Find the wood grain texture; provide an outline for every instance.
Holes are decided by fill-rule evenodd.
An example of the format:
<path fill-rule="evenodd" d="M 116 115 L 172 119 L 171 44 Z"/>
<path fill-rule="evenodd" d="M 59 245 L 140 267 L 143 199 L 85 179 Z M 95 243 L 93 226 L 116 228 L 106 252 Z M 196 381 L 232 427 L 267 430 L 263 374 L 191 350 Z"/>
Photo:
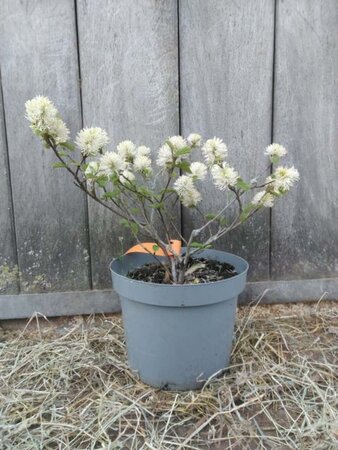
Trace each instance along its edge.
<path fill-rule="evenodd" d="M 5 119 L 3 112 L 3 103 L 1 81 L 0 77 L 0 266 L 7 266 L 12 270 L 17 264 L 17 257 L 13 215 L 10 182 L 6 134 Z M 18 293 L 18 282 L 12 281 L 4 280 L 2 285 L 0 281 L 0 294 L 14 294 Z"/>
<path fill-rule="evenodd" d="M 88 263 L 88 248 L 86 227 L 86 206 L 85 197 L 74 186 L 70 177 L 65 171 L 52 169 L 51 165 L 55 160 L 51 152 L 44 149 L 39 141 L 30 131 L 28 122 L 24 117 L 24 102 L 38 94 L 46 95 L 53 100 L 73 133 L 80 128 L 80 117 L 77 55 L 74 4 L 67 0 L 32 0 L 28 1 L 6 0 L 1 3 L 0 21 L 1 55 L 4 99 L 7 127 L 9 158 L 13 190 L 13 198 L 18 248 L 19 266 L 21 273 L 21 287 L 22 291 L 85 289 L 89 288 Z"/>
<path fill-rule="evenodd" d="M 31 318 L 35 313 L 49 317 L 98 314 L 107 313 L 113 313 L 121 311 L 118 295 L 112 290 L 93 290 L 89 291 L 55 292 L 34 294 L 4 295 L 0 296 L 0 320 L 19 318 Z"/>
<path fill-rule="evenodd" d="M 270 0 L 257 1 L 253 0 L 213 0 L 208 2 L 201 0 L 185 0 L 180 2 L 180 43 L 181 59 L 180 63 L 182 132 L 186 135 L 193 131 L 200 132 L 206 137 L 216 136 L 224 139 L 229 149 L 229 162 L 235 166 L 242 176 L 250 179 L 268 168 L 267 160 L 263 155 L 264 147 L 271 142 L 272 80 L 274 21 L 274 2 Z M 250 280 L 267 279 L 269 275 L 269 211 L 265 211 L 217 243 L 218 248 L 237 253 L 250 261 Z M 224 204 L 224 193 L 215 190 L 210 182 L 202 192 L 207 204 L 203 208 L 203 212 L 213 212 Z M 184 208 L 183 217 L 185 233 L 190 233 L 192 227 L 198 223 L 198 216 Z"/>
<path fill-rule="evenodd" d="M 338 5 L 336 0 L 318 1 L 299 0 L 295 2 L 291 0 L 278 1 L 277 16 L 277 37 L 274 124 L 274 139 L 287 147 L 290 152 L 286 163 L 295 165 L 300 170 L 301 180 L 297 187 L 272 212 L 272 274 L 275 279 L 284 279 L 330 277 L 338 277 L 338 149 L 338 48 L 337 44 L 338 28 Z"/>
<path fill-rule="evenodd" d="M 119 298 L 116 292 L 112 290 L 93 290 L 89 291 L 57 292 L 50 293 L 10 295 L 0 295 L 0 315 L 1 325 L 4 329 L 8 324 L 4 320 L 20 318 L 31 318 L 35 313 L 39 313 L 47 317 L 66 316 L 92 314 L 113 313 L 121 311 Z M 310 280 L 291 280 L 252 282 L 247 283 L 245 290 L 239 297 L 239 305 L 251 303 L 260 299 L 260 303 L 280 303 L 312 301 L 317 302 L 321 298 L 327 301 L 338 301 L 338 279 L 334 278 L 326 279 L 322 278 Z"/>
<path fill-rule="evenodd" d="M 110 150 L 114 149 L 119 142 L 125 139 L 132 139 L 137 144 L 145 144 L 156 151 L 160 143 L 170 135 L 178 134 L 178 104 L 177 13 L 176 2 L 161 0 L 143 0 L 138 2 L 121 0 L 103 0 L 99 2 L 92 0 L 78 0 L 78 14 L 84 126 L 100 126 L 106 129 L 111 139 Z M 108 267 L 111 258 L 121 253 L 121 247 L 118 237 L 124 236 L 124 249 L 128 248 L 132 242 L 125 230 L 120 227 L 118 218 L 114 217 L 100 206 L 91 201 L 89 210 L 93 282 L 95 288 L 107 287 L 111 284 Z"/>

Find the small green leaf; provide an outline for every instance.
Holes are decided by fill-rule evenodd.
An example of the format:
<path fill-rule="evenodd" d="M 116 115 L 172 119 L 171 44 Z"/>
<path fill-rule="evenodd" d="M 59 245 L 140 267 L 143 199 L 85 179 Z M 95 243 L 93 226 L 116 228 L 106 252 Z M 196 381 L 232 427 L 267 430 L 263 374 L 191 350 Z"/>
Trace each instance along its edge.
<path fill-rule="evenodd" d="M 159 250 L 159 246 L 156 244 L 154 245 L 153 246 L 153 251 L 156 252 Z"/>
<path fill-rule="evenodd" d="M 144 186 L 142 186 L 138 189 L 138 193 L 142 195 L 143 196 L 151 196 L 152 194 L 152 193 L 149 189 Z"/>
<path fill-rule="evenodd" d="M 228 225 L 228 221 L 225 217 L 221 217 L 217 220 L 220 226 L 223 227 Z"/>
<path fill-rule="evenodd" d="M 209 221 L 215 219 L 216 215 L 214 214 L 209 213 L 205 215 L 205 218 Z"/>
<path fill-rule="evenodd" d="M 120 220 L 120 224 L 125 227 L 128 228 L 130 228 L 130 223 L 127 219 L 123 218 Z"/>
<path fill-rule="evenodd" d="M 74 151 L 75 149 L 75 145 L 73 143 L 69 142 L 66 142 L 58 144 L 63 147 L 69 149 L 67 150 Z"/>
<path fill-rule="evenodd" d="M 119 179 L 119 176 L 117 174 L 113 173 L 109 178 L 112 183 L 115 184 L 116 184 Z"/>
<path fill-rule="evenodd" d="M 271 160 L 272 164 L 278 164 L 280 160 L 280 158 L 276 155 L 274 155 L 270 157 L 270 162 Z"/>
<path fill-rule="evenodd" d="M 255 205 L 251 203 L 249 203 L 249 204 L 245 206 L 240 216 L 240 220 L 241 222 L 246 221 L 252 211 L 257 208 L 257 205 Z"/>
<path fill-rule="evenodd" d="M 151 205 L 150 204 L 150 208 L 157 209 L 162 209 L 164 207 L 164 203 L 163 202 L 159 203 L 161 202 L 157 203 L 155 203 Z"/>
<path fill-rule="evenodd" d="M 251 186 L 249 183 L 245 182 L 242 178 L 238 178 L 236 185 L 236 187 L 246 192 L 249 190 L 250 190 Z"/>
<path fill-rule="evenodd" d="M 114 191 L 109 191 L 104 193 L 103 198 L 103 199 L 107 200 L 114 199 L 118 197 L 120 193 L 119 190 L 112 190 Z"/>
<path fill-rule="evenodd" d="M 53 163 L 53 168 L 64 168 L 68 166 L 64 163 L 60 162 L 55 162 L 57 163 Z"/>
<path fill-rule="evenodd" d="M 68 153 L 64 151 L 60 150 L 62 151 L 59 151 L 57 152 L 59 156 L 63 157 L 67 157 L 68 155 Z"/>
<path fill-rule="evenodd" d="M 176 149 L 175 148 L 172 143 L 168 140 L 167 142 L 166 140 L 166 143 L 170 148 L 172 152 Z"/>
<path fill-rule="evenodd" d="M 180 168 L 183 172 L 186 172 L 191 173 L 190 167 L 190 163 L 187 161 L 182 161 L 178 163 L 176 163 L 176 167 Z"/>
<path fill-rule="evenodd" d="M 105 187 L 106 183 L 107 185 L 107 181 L 108 181 L 106 176 L 101 176 L 96 179 L 97 184 L 101 187 Z"/>
<path fill-rule="evenodd" d="M 139 229 L 138 225 L 134 222 L 130 222 L 130 228 L 133 234 L 135 235 L 137 234 Z"/>
<path fill-rule="evenodd" d="M 211 245 L 207 245 L 200 243 L 196 242 L 192 242 L 191 245 L 191 247 L 201 249 L 207 249 L 212 247 Z"/>
<path fill-rule="evenodd" d="M 168 188 L 164 189 L 164 188 L 160 190 L 159 193 L 161 196 L 164 193 L 172 193 L 176 192 L 175 189 L 171 188 Z"/>
<path fill-rule="evenodd" d="M 137 234 L 139 229 L 138 225 L 134 222 L 132 222 L 124 218 L 120 220 L 120 224 L 126 228 L 130 229 L 133 234 L 135 235 Z"/>
<path fill-rule="evenodd" d="M 130 212 L 133 214 L 138 214 L 140 211 L 140 209 L 138 208 L 130 208 Z"/>
<path fill-rule="evenodd" d="M 191 153 L 191 148 L 189 147 L 185 147 L 183 148 L 175 151 L 175 157 L 187 155 Z"/>

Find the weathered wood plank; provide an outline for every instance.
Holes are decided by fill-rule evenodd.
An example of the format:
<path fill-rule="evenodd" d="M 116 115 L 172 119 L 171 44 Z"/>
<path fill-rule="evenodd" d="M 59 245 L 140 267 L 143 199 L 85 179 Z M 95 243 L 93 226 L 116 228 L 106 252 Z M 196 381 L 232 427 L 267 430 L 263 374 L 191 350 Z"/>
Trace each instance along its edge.
<path fill-rule="evenodd" d="M 11 294 L 18 293 L 18 287 L 17 276 L 11 277 L 4 276 L 6 270 L 5 267 L 9 269 L 11 274 L 13 274 L 17 265 L 17 257 L 14 225 L 12 203 L 8 160 L 7 145 L 5 123 L 5 118 L 3 112 L 3 101 L 2 92 L 1 73 L 0 76 L 0 294 Z"/>
<path fill-rule="evenodd" d="M 37 312 L 48 317 L 74 315 L 120 312 L 120 302 L 116 292 L 111 290 L 101 290 L 31 294 L 5 295 L 0 296 L 0 320 L 24 318 L 28 318 Z M 338 301 L 338 279 L 325 279 L 278 281 L 248 282 L 244 292 L 239 296 L 239 305 L 246 304 L 260 300 L 260 303 L 286 303 L 302 301 Z"/>
<path fill-rule="evenodd" d="M 180 2 L 181 103 L 182 130 L 185 135 L 193 131 L 202 132 L 204 136 L 210 137 L 217 136 L 223 138 L 229 148 L 229 160 L 244 177 L 252 178 L 269 167 L 263 154 L 264 148 L 271 140 L 271 114 L 274 20 L 274 2 L 270 0 L 243 0 L 237 1 L 225 0 L 215 0 L 208 2 L 201 0 L 185 0 Z M 269 278 L 269 211 L 264 211 L 240 229 L 232 233 L 218 243 L 218 248 L 234 252 L 246 258 L 251 265 L 250 276 L 252 280 Z M 221 192 L 215 190 L 211 183 L 202 191 L 209 203 L 203 208 L 203 212 L 211 212 L 224 203 Z M 190 232 L 192 225 L 198 223 L 198 216 L 185 209 L 183 215 L 185 233 Z"/>
<path fill-rule="evenodd" d="M 121 311 L 118 296 L 113 290 L 93 290 L 91 291 L 56 292 L 33 294 L 7 295 L 0 296 L 0 320 L 19 318 L 28 318 L 37 313 L 41 314 L 47 317 L 68 316 L 74 315 L 112 313 Z"/>
<path fill-rule="evenodd" d="M 65 171 L 51 169 L 54 158 L 51 152 L 43 149 L 41 143 L 32 135 L 25 117 L 24 104 L 26 100 L 38 94 L 46 95 L 52 99 L 64 117 L 74 135 L 75 130 L 80 128 L 80 111 L 74 2 L 63 0 L 58 1 L 50 0 L 45 1 L 35 0 L 24 2 L 17 0 L 6 0 L 1 3 L 0 21 L 1 57 L 5 111 L 6 115 L 9 156 L 12 181 L 14 209 L 18 248 L 19 267 L 21 272 L 21 287 L 23 291 L 85 289 L 89 287 L 88 266 L 88 249 L 86 225 L 86 205 L 85 198 L 74 186 L 71 179 Z"/>
<path fill-rule="evenodd" d="M 142 143 L 156 150 L 160 143 L 170 135 L 178 133 L 178 77 L 177 44 L 177 15 L 176 2 L 161 0 L 144 0 L 139 2 L 116 0 L 104 0 L 99 3 L 93 0 L 80 1 L 78 3 L 78 16 L 84 121 L 85 126 L 100 126 L 106 129 L 111 139 L 111 150 L 123 139 L 132 139 L 138 144 Z M 109 286 L 111 283 L 108 268 L 109 261 L 122 251 L 118 236 L 124 236 L 126 249 L 130 241 L 125 230 L 120 227 L 119 220 L 101 207 L 90 202 L 89 210 L 93 282 L 95 288 Z"/>
<path fill-rule="evenodd" d="M 277 15 L 276 66 L 274 121 L 274 139 L 289 148 L 288 164 L 293 164 L 300 170 L 301 180 L 296 189 L 273 210 L 272 219 L 272 274 L 275 279 L 338 277 L 338 233 L 337 229 L 338 217 L 338 129 L 337 125 L 338 105 L 338 5 L 336 0 L 320 1 L 299 0 L 295 2 L 291 0 L 278 1 Z"/>

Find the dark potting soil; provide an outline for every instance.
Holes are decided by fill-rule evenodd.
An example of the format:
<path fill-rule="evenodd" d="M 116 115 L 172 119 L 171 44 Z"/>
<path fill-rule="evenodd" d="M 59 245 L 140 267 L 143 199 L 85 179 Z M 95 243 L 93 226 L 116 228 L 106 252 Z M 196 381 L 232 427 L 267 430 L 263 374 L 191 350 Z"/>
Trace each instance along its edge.
<path fill-rule="evenodd" d="M 233 277 L 238 274 L 235 270 L 234 266 L 225 262 L 223 263 L 213 260 L 208 260 L 204 258 L 190 258 L 186 275 L 185 284 L 197 284 L 213 282 Z M 168 264 L 149 263 L 128 272 L 127 277 L 135 280 L 163 284 L 168 284 L 172 283 Z"/>

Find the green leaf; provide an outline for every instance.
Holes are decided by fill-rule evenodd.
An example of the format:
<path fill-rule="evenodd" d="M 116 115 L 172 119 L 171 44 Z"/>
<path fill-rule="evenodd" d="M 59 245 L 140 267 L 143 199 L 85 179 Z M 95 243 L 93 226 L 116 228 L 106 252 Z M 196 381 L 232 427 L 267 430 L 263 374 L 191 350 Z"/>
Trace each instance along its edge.
<path fill-rule="evenodd" d="M 205 249 L 213 247 L 211 245 L 207 245 L 200 243 L 196 242 L 192 242 L 191 245 L 191 247 L 201 249 Z"/>
<path fill-rule="evenodd" d="M 140 211 L 140 209 L 138 208 L 130 208 L 130 212 L 133 214 L 138 214 Z"/>
<path fill-rule="evenodd" d="M 57 152 L 59 156 L 63 157 L 67 157 L 68 155 L 68 153 L 64 151 L 60 150 L 62 151 L 59 151 Z"/>
<path fill-rule="evenodd" d="M 166 140 L 166 143 L 170 148 L 172 152 L 176 149 L 175 148 L 172 143 L 168 140 L 167 142 Z"/>
<path fill-rule="evenodd" d="M 175 189 L 171 188 L 163 189 L 165 188 L 161 189 L 159 192 L 161 196 L 163 193 L 172 193 L 176 192 Z"/>
<path fill-rule="evenodd" d="M 176 163 L 176 167 L 180 168 L 183 172 L 186 172 L 191 173 L 190 167 L 190 163 L 187 161 L 182 161 L 178 163 Z"/>
<path fill-rule="evenodd" d="M 53 163 L 53 168 L 64 168 L 68 166 L 64 163 L 60 162 Z"/>
<path fill-rule="evenodd" d="M 115 184 L 116 184 L 119 179 L 119 176 L 114 173 L 109 177 L 109 178 L 112 183 Z"/>
<path fill-rule="evenodd" d="M 217 219 L 218 222 L 221 227 L 227 226 L 228 224 L 228 220 L 224 217 L 221 216 L 219 219 Z"/>
<path fill-rule="evenodd" d="M 138 225 L 134 222 L 132 222 L 124 218 L 120 220 L 120 224 L 126 228 L 130 229 L 135 236 L 137 234 L 139 229 Z"/>
<path fill-rule="evenodd" d="M 114 191 L 109 191 L 104 193 L 102 197 L 102 198 L 106 200 L 113 199 L 114 199 L 118 197 L 120 193 L 119 190 L 112 190 Z"/>
<path fill-rule="evenodd" d="M 120 220 L 120 224 L 125 227 L 128 228 L 130 228 L 130 223 L 127 219 L 123 218 Z"/>
<path fill-rule="evenodd" d="M 130 222 L 130 228 L 133 234 L 135 235 L 137 234 L 139 229 L 138 225 L 134 222 Z"/>
<path fill-rule="evenodd" d="M 217 216 L 214 214 L 209 213 L 205 215 L 205 217 L 208 221 L 212 220 Z"/>
<path fill-rule="evenodd" d="M 66 142 L 58 144 L 63 147 L 69 149 L 67 150 L 74 151 L 75 149 L 75 145 L 73 143 L 69 142 Z"/>
<path fill-rule="evenodd" d="M 159 250 L 159 246 L 156 244 L 154 245 L 153 246 L 153 251 L 156 252 Z"/>
<path fill-rule="evenodd" d="M 246 192 L 249 190 L 250 190 L 251 186 L 249 183 L 245 182 L 242 178 L 238 178 L 236 185 L 236 187 Z"/>
<path fill-rule="evenodd" d="M 274 164 L 278 164 L 280 160 L 280 158 L 276 155 L 274 155 L 270 157 L 270 161 Z"/>
<path fill-rule="evenodd" d="M 108 181 L 106 176 L 101 176 L 96 179 L 97 184 L 101 187 L 105 187 L 106 183 L 107 185 L 107 181 Z"/>
<path fill-rule="evenodd" d="M 152 196 L 152 192 L 147 188 L 145 186 L 141 186 L 138 190 L 138 193 L 142 195 L 143 196 Z"/>
<path fill-rule="evenodd" d="M 187 155 L 191 153 L 191 148 L 189 147 L 185 147 L 183 148 L 175 151 L 175 157 Z"/>
<path fill-rule="evenodd" d="M 150 204 L 150 208 L 157 209 L 162 209 L 164 207 L 164 203 L 162 202 L 158 202 L 160 203 L 155 203 L 151 205 Z"/>
<path fill-rule="evenodd" d="M 246 221 L 252 211 L 257 208 L 257 205 L 254 205 L 250 203 L 249 204 L 245 206 L 240 216 L 240 220 L 241 222 Z"/>

